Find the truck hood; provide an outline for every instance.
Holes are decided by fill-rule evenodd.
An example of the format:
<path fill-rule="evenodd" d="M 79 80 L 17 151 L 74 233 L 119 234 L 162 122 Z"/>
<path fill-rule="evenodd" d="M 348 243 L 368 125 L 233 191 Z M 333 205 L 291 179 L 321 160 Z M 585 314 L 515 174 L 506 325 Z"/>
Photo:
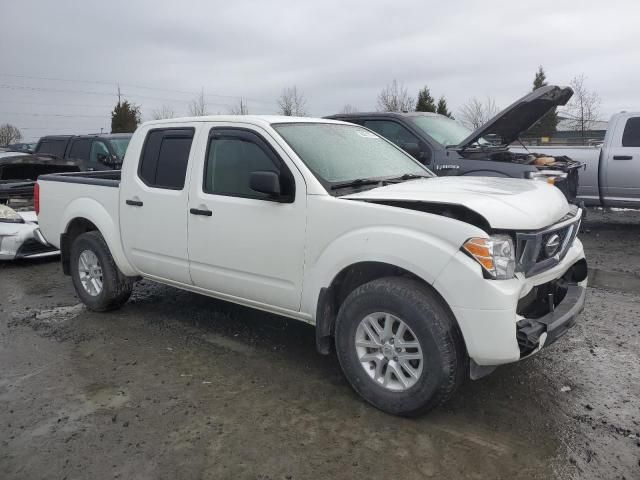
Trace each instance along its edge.
<path fill-rule="evenodd" d="M 531 180 L 479 177 L 434 177 L 389 185 L 340 197 L 344 199 L 366 201 L 400 201 L 432 203 L 464 206 L 484 217 L 492 228 L 504 230 L 537 230 L 549 226 L 558 221 L 570 211 L 569 205 L 559 189 L 545 183 Z"/>
<path fill-rule="evenodd" d="M 572 88 L 549 85 L 537 89 L 521 98 L 500 112 L 486 123 L 474 131 L 458 145 L 458 148 L 468 148 L 482 137 L 490 135 L 496 135 L 501 139 L 500 143 L 507 145 L 513 142 L 548 112 L 555 107 L 566 104 L 572 96 L 573 92 Z"/>

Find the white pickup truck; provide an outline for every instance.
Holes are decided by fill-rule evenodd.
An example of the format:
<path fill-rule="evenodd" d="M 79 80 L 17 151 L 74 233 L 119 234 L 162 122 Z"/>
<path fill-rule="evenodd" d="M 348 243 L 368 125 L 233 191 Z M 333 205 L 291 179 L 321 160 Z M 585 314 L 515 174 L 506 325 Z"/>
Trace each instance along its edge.
<path fill-rule="evenodd" d="M 578 201 L 582 201 L 588 206 L 640 208 L 640 112 L 621 112 L 613 115 L 609 122 L 604 141 L 601 147 L 563 146 L 537 146 L 528 148 L 538 153 L 554 157 L 568 157 L 583 164 L 584 168 L 579 174 Z M 509 150 L 519 153 L 527 153 L 528 149 L 514 147 Z"/>
<path fill-rule="evenodd" d="M 482 177 L 437 177 L 401 149 L 366 128 L 337 121 L 291 117 L 217 116 L 147 122 L 136 130 L 120 171 L 44 175 L 39 178 L 37 189 L 40 227 L 47 240 L 61 249 L 64 272 L 71 275 L 76 292 L 89 309 L 103 312 L 126 303 L 136 278 L 144 278 L 315 324 L 318 351 L 327 354 L 334 344 L 343 372 L 354 389 L 371 404 L 393 414 L 416 415 L 444 402 L 464 379 L 481 377 L 500 365 L 526 358 L 565 333 L 584 306 L 587 269 L 581 242 L 576 238 L 583 211 L 568 204 L 561 191 L 542 182 Z"/>

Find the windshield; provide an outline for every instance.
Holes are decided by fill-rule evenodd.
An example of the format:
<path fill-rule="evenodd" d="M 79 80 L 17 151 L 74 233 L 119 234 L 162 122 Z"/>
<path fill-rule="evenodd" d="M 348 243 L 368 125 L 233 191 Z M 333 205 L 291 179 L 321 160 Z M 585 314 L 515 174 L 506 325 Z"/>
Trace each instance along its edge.
<path fill-rule="evenodd" d="M 439 115 L 437 116 L 428 116 L 418 116 L 410 117 L 414 124 L 436 141 L 444 146 L 457 146 L 473 132 L 468 128 L 456 121 L 447 117 Z M 476 143 L 481 145 L 485 145 L 489 143 L 484 138 L 480 138 Z"/>
<path fill-rule="evenodd" d="M 110 139 L 110 142 L 114 151 L 116 155 L 120 160 L 124 159 L 124 156 L 126 152 L 127 147 L 130 141 L 130 137 L 128 138 L 114 138 Z"/>
<path fill-rule="evenodd" d="M 319 123 L 290 123 L 272 125 L 275 129 L 291 147 L 312 172 L 324 183 L 339 183 L 362 179 L 377 179 L 397 177 L 407 174 L 411 175 L 432 176 L 431 172 L 401 150 L 371 131 L 354 125 Z"/>

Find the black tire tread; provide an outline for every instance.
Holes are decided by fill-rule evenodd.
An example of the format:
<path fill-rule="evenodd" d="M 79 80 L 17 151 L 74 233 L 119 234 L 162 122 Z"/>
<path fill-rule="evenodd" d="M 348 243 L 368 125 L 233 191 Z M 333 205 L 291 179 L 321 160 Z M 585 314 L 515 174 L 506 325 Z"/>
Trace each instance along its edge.
<path fill-rule="evenodd" d="M 100 258 L 103 274 L 103 286 L 105 294 L 104 298 L 98 302 L 87 303 L 83 300 L 88 309 L 99 312 L 104 312 L 116 309 L 122 306 L 130 297 L 133 287 L 133 279 L 124 275 L 118 268 L 102 235 L 99 231 L 91 231 L 78 236 L 74 242 L 71 249 L 71 256 L 72 262 L 76 262 L 77 254 L 76 249 L 79 241 L 85 240 L 91 243 L 95 242 L 101 251 L 94 252 Z M 83 287 L 75 284 L 79 281 L 74 273 L 75 265 L 72 265 L 72 278 L 77 291 Z"/>
<path fill-rule="evenodd" d="M 345 300 L 339 311 L 336 323 L 336 333 L 339 329 L 338 323 L 348 321 L 343 314 L 343 306 L 357 297 L 363 295 L 372 294 L 376 295 L 385 294 L 394 296 L 409 304 L 415 305 L 419 310 L 432 313 L 430 320 L 435 324 L 435 331 L 438 336 L 436 340 L 441 356 L 446 362 L 446 367 L 449 373 L 445 381 L 441 382 L 437 390 L 427 402 L 414 410 L 397 413 L 403 416 L 418 416 L 447 402 L 467 377 L 468 371 L 468 360 L 463 339 L 456 321 L 448 307 L 436 292 L 429 286 L 411 278 L 401 277 L 384 277 L 362 285 L 355 289 Z M 347 377 L 353 388 L 358 391 L 357 386 Z M 336 341 L 336 349 L 340 348 Z"/>

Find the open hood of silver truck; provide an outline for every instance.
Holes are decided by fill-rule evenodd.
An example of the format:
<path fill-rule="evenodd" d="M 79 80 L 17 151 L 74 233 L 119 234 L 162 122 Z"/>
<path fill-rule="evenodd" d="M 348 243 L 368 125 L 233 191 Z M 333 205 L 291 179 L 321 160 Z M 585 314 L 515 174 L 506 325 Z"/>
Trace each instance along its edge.
<path fill-rule="evenodd" d="M 465 149 L 469 148 L 481 138 L 490 139 L 490 135 L 498 136 L 500 144 L 507 145 L 514 141 L 553 108 L 566 104 L 573 95 L 573 90 L 569 87 L 563 87 L 548 85 L 537 89 L 521 98 L 500 112 L 486 123 L 474 131 L 458 145 L 458 148 Z"/>

